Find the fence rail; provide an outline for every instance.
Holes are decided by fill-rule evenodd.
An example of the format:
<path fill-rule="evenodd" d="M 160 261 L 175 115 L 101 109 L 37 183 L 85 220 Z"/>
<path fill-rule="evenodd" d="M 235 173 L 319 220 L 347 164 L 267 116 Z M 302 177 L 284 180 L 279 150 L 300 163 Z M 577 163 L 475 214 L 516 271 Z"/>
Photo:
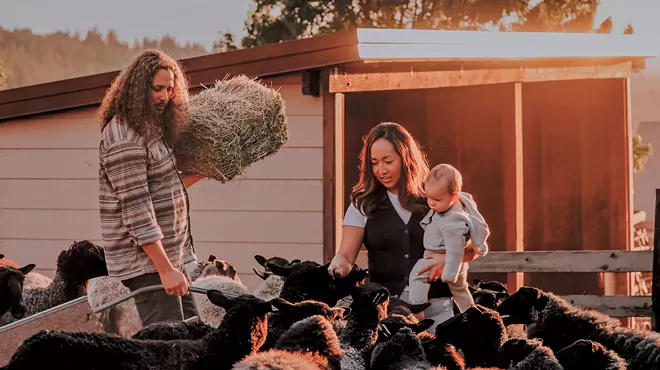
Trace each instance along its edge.
<path fill-rule="evenodd" d="M 653 249 L 632 251 L 622 250 L 565 250 L 551 251 L 491 252 L 486 256 L 477 259 L 470 264 L 470 272 L 508 273 L 513 272 L 531 273 L 556 272 L 590 272 L 597 273 L 610 272 L 614 273 L 641 272 L 652 272 L 652 283 L 651 296 L 566 295 L 562 297 L 576 306 L 594 309 L 615 317 L 651 317 L 651 329 L 657 332 L 660 321 L 660 189 L 656 189 L 656 200 L 655 207 Z"/>

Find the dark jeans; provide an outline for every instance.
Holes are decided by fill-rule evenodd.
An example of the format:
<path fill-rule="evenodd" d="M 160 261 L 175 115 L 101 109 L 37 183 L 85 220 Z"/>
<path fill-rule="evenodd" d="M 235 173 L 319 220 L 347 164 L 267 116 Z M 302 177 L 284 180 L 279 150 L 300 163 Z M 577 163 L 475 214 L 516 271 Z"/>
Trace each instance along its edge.
<path fill-rule="evenodd" d="M 168 295 L 163 288 L 162 290 L 144 293 L 134 297 L 137 309 L 144 326 L 157 322 L 172 321 L 181 321 L 198 315 L 197 309 L 193 298 L 191 293 L 182 297 L 174 295 Z M 161 281 L 158 273 L 149 273 L 129 279 L 121 281 L 131 292 L 144 287 L 161 284 Z M 190 278 L 184 269 L 184 273 L 190 283 Z"/>

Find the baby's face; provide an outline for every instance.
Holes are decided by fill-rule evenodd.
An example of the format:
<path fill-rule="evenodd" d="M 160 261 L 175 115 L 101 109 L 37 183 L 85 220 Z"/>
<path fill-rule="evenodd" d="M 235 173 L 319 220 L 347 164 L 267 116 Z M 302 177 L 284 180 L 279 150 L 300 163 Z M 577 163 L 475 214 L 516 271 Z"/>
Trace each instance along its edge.
<path fill-rule="evenodd" d="M 427 201 L 430 208 L 439 213 L 447 211 L 457 199 L 458 195 L 456 194 L 453 195 L 448 192 L 448 187 L 446 180 L 442 179 L 438 181 L 426 182 L 425 189 L 427 197 Z"/>

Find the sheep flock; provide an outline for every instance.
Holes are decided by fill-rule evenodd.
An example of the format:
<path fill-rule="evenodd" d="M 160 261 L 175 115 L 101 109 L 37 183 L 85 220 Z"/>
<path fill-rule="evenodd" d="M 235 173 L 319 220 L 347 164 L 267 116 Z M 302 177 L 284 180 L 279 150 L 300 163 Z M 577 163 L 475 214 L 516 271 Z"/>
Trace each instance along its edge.
<path fill-rule="evenodd" d="M 555 294 L 527 285 L 510 294 L 505 284 L 496 281 L 484 282 L 476 280 L 470 288 L 476 304 L 441 323 L 416 318 L 428 305 L 411 305 L 391 294 L 384 286 L 368 281 L 368 271 L 356 265 L 346 277 L 337 280 L 329 276 L 326 265 L 312 261 L 290 260 L 280 257 L 253 256 L 261 268 L 252 270 L 263 280 L 253 292 L 242 283 L 235 265 L 211 255 L 188 269 L 191 285 L 206 290 L 206 294 L 193 293 L 200 313 L 197 320 L 158 323 L 143 327 L 132 299 L 96 314 L 104 330 L 100 332 L 42 330 L 23 341 L 2 369 L 125 370 L 141 369 L 334 370 L 423 370 L 505 369 L 516 370 L 623 370 L 660 369 L 660 334 L 652 331 L 639 331 L 622 326 L 619 321 L 596 311 L 576 307 Z M 128 290 L 118 281 L 107 276 L 103 248 L 89 241 L 75 242 L 58 256 L 55 277 L 51 279 L 37 273 L 34 264 L 20 265 L 0 254 L 0 327 L 83 296 L 93 309 L 128 294 Z M 426 330 L 435 327 L 433 335 Z"/>

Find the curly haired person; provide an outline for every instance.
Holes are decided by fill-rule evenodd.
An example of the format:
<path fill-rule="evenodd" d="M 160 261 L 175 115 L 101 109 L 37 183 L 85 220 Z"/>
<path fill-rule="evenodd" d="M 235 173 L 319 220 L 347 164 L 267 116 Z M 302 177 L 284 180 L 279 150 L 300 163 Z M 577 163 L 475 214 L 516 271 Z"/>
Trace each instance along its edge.
<path fill-rule="evenodd" d="M 102 236 L 109 276 L 119 279 L 132 291 L 151 285 L 162 284 L 165 289 L 138 295 L 134 299 L 144 325 L 165 321 L 177 321 L 197 315 L 195 304 L 188 292 L 190 281 L 183 266 L 196 260 L 190 228 L 189 207 L 187 188 L 203 178 L 199 176 L 182 176 L 177 168 L 173 150 L 178 134 L 187 123 L 188 83 L 177 61 L 161 51 L 149 50 L 136 57 L 129 66 L 120 73 L 104 96 L 101 107 L 101 138 L 99 146 L 99 206 Z"/>

